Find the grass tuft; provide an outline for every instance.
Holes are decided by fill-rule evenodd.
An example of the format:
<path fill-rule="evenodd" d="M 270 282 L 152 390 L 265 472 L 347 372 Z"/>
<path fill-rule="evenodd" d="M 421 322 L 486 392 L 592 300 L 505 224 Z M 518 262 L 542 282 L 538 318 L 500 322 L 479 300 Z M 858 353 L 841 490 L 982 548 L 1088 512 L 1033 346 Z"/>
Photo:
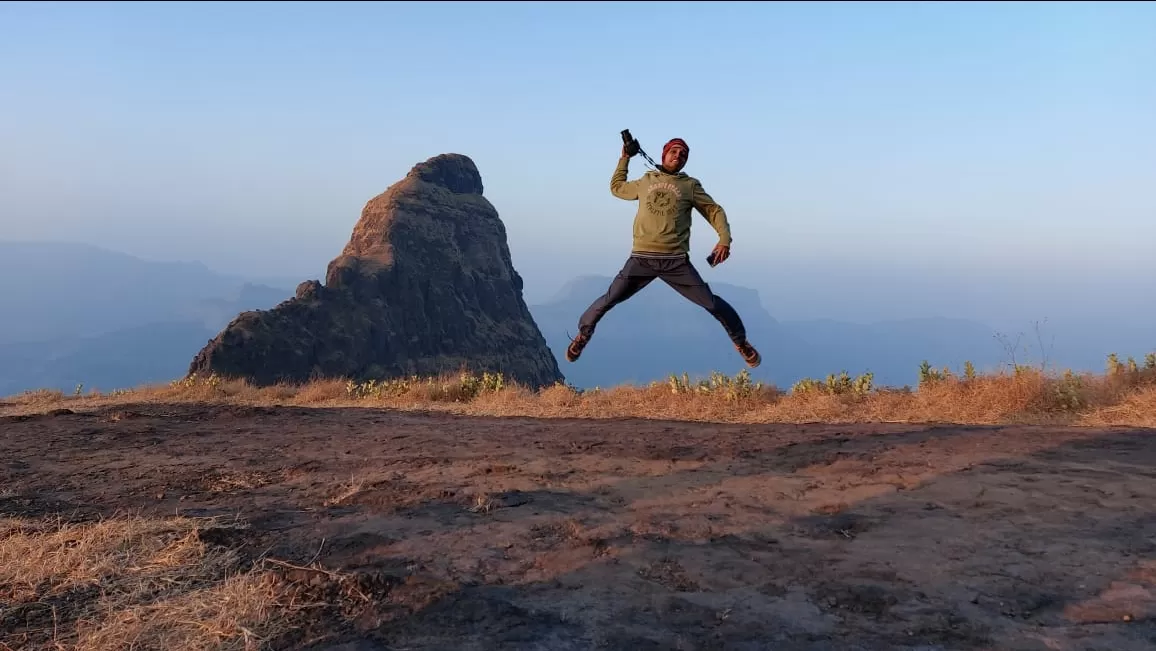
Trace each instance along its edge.
<path fill-rule="evenodd" d="M 244 650 L 260 648 L 263 642 L 282 632 L 287 611 L 280 604 L 277 578 L 270 572 L 245 567 L 235 551 L 210 544 L 201 539 L 204 531 L 241 527 L 240 523 L 215 519 L 115 517 L 92 522 L 75 523 L 8 518 L 0 520 L 0 601 L 8 605 L 3 611 L 1 648 L 44 648 L 92 651 L 132 648 L 207 650 Z"/>

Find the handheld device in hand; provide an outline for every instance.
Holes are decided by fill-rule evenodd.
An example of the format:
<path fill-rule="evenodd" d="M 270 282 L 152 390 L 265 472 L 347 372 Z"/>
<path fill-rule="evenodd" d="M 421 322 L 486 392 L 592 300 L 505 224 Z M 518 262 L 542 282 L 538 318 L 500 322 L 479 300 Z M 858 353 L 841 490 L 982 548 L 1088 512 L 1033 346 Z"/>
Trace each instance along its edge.
<path fill-rule="evenodd" d="M 620 132 L 624 145 L 624 154 L 631 157 L 640 153 L 645 158 L 652 168 L 657 166 L 655 162 L 643 151 L 639 142 L 632 135 L 628 129 L 625 129 Z"/>
<path fill-rule="evenodd" d="M 637 140 L 635 140 L 629 130 L 630 129 L 623 129 L 621 133 L 624 145 L 624 151 L 626 155 L 633 156 L 641 152 L 641 147 Z"/>
<path fill-rule="evenodd" d="M 716 260 L 716 254 L 713 250 L 706 258 L 708 265 L 712 267 L 715 267 L 717 263 Z"/>

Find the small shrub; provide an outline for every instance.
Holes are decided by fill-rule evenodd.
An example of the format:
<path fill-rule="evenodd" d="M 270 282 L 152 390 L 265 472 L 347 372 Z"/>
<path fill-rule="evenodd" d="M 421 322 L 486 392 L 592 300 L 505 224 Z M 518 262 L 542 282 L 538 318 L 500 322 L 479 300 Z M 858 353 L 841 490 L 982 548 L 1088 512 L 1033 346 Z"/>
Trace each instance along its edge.
<path fill-rule="evenodd" d="M 379 400 L 413 395 L 435 401 L 446 402 L 468 402 L 485 393 L 496 393 L 508 388 L 503 374 L 486 372 L 480 375 L 464 372 L 452 379 L 445 379 L 430 377 L 423 380 L 415 375 L 408 378 L 372 379 L 361 382 L 350 380 L 346 383 L 346 395 L 354 400 L 367 399 Z"/>
<path fill-rule="evenodd" d="M 409 392 L 414 384 L 419 383 L 419 379 L 415 376 L 410 378 L 396 378 L 385 380 L 372 379 L 359 383 L 349 380 L 346 384 L 346 393 L 348 397 L 355 399 L 378 399 L 403 396 Z"/>
<path fill-rule="evenodd" d="M 825 392 L 825 385 L 820 381 L 810 378 L 802 378 L 792 386 L 791 391 L 794 394 L 821 393 Z"/>
<path fill-rule="evenodd" d="M 942 370 L 937 370 L 931 367 L 930 363 L 925 359 L 921 364 L 919 370 L 919 385 L 924 386 L 944 381 L 952 377 L 950 370 L 945 366 Z"/>
<path fill-rule="evenodd" d="M 964 376 L 966 380 L 971 381 L 976 378 L 976 373 L 975 368 L 971 361 L 969 360 L 965 362 L 964 369 Z"/>
<path fill-rule="evenodd" d="M 712 372 L 708 377 L 693 383 L 686 372 L 681 376 L 673 375 L 669 376 L 667 383 L 672 393 L 677 394 L 688 394 L 717 395 L 728 401 L 742 400 L 753 397 L 763 390 L 764 386 L 761 382 L 753 382 L 748 370 L 744 369 L 732 377 L 717 371 Z"/>
<path fill-rule="evenodd" d="M 1107 376 L 1115 376 L 1120 374 L 1123 370 L 1123 366 L 1120 362 L 1116 353 L 1112 353 L 1107 356 L 1106 370 Z"/>
<path fill-rule="evenodd" d="M 852 392 L 857 395 L 864 395 L 871 392 L 874 388 L 873 379 L 874 377 L 872 372 L 869 372 L 856 377 L 852 387 Z"/>
<path fill-rule="evenodd" d="M 1129 356 L 1126 362 L 1120 362 L 1117 354 L 1113 353 L 1108 356 L 1106 366 L 1106 372 L 1109 383 L 1117 388 L 1131 388 L 1141 385 L 1145 379 L 1145 371 L 1142 370 L 1133 357 Z M 1147 369 L 1149 361 L 1156 362 L 1156 360 L 1149 360 L 1146 356 L 1145 365 Z"/>
<path fill-rule="evenodd" d="M 459 393 L 464 401 L 469 401 L 484 393 L 495 393 L 501 391 L 505 386 L 503 374 L 485 372 L 479 376 L 463 372 L 459 377 Z"/>
<path fill-rule="evenodd" d="M 1014 376 L 1018 378 L 1037 376 L 1041 375 L 1042 371 L 1031 366 L 1023 365 L 1016 365 L 1014 368 Z"/>
<path fill-rule="evenodd" d="M 826 379 L 826 388 L 828 393 L 836 395 L 842 395 L 850 393 L 853 385 L 851 377 L 846 371 L 842 371 L 837 375 L 833 374 L 829 374 Z"/>
<path fill-rule="evenodd" d="M 1052 396 L 1057 407 L 1064 411 L 1077 411 L 1086 405 L 1083 395 L 1083 381 L 1069 369 L 1064 374 L 1055 384 L 1052 391 Z"/>
<path fill-rule="evenodd" d="M 837 374 L 829 374 L 824 382 L 810 378 L 804 378 L 796 382 L 792 387 L 791 392 L 797 394 L 805 394 L 812 393 L 830 395 L 845 395 L 860 396 L 868 394 L 874 389 L 873 378 L 873 373 L 869 372 L 852 378 L 845 370 Z"/>
<path fill-rule="evenodd" d="M 204 377 L 198 377 L 198 373 L 194 372 L 183 378 L 172 381 L 169 385 L 174 388 L 189 389 L 193 389 L 199 387 L 205 387 L 213 391 L 220 389 L 223 380 L 215 373 L 209 375 Z"/>

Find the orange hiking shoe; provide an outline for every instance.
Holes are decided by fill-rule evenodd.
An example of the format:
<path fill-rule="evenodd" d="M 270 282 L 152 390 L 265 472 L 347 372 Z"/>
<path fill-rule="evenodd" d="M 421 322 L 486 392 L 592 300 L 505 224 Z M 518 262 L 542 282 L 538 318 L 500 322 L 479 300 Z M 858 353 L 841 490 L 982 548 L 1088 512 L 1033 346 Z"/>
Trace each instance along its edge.
<path fill-rule="evenodd" d="M 742 343 L 736 344 L 736 347 L 746 362 L 749 367 L 753 368 L 759 366 L 761 362 L 761 356 L 757 350 L 747 341 L 743 341 Z"/>
<path fill-rule="evenodd" d="M 590 336 L 580 332 L 577 336 L 573 338 L 566 352 L 566 357 L 569 362 L 575 362 L 580 356 L 583 350 L 590 339 Z"/>

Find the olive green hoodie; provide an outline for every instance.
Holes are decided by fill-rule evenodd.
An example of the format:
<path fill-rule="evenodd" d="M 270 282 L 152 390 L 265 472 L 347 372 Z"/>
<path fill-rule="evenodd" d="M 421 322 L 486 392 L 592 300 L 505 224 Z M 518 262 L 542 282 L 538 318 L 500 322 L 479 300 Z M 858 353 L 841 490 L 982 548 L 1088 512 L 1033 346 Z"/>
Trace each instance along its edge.
<path fill-rule="evenodd" d="M 648 171 L 637 180 L 627 181 L 629 157 L 620 157 L 610 183 L 611 194 L 621 199 L 639 201 L 633 228 L 633 253 L 683 254 L 689 252 L 691 217 L 691 208 L 695 208 L 712 226 L 718 234 L 720 244 L 729 246 L 731 242 L 730 228 L 725 211 L 704 189 L 699 180 L 684 173 L 670 174 L 659 167 L 659 171 Z"/>

